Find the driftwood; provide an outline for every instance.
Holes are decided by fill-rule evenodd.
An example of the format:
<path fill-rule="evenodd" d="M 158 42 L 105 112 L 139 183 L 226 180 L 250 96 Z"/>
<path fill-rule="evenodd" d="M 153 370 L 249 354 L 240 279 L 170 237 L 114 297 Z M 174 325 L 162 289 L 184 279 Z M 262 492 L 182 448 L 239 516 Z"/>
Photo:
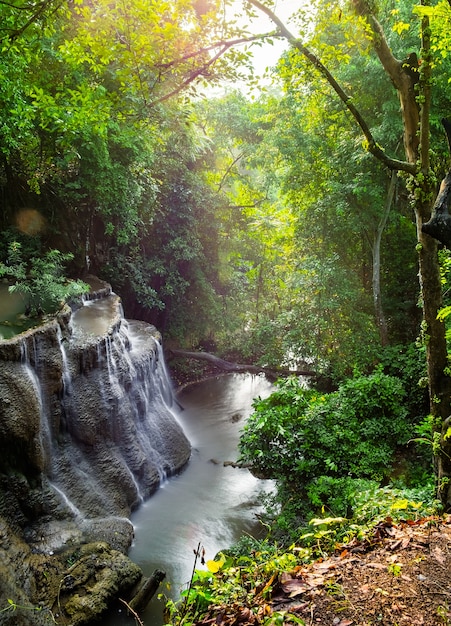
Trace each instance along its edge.
<path fill-rule="evenodd" d="M 177 358 L 185 358 L 205 361 L 223 371 L 237 373 L 250 373 L 257 374 L 262 373 L 270 378 L 275 379 L 281 376 L 287 376 L 291 375 L 300 376 L 308 376 L 313 377 L 318 374 L 310 370 L 292 370 L 285 368 L 271 368 L 249 364 L 240 364 L 224 360 L 210 353 L 198 351 L 189 351 L 178 349 L 174 349 L 169 351 L 169 356 Z"/>
<path fill-rule="evenodd" d="M 137 591 L 129 603 L 130 608 L 137 613 L 141 613 L 145 608 L 158 589 L 161 582 L 162 582 L 166 575 L 163 571 L 156 569 L 150 577 L 143 580 Z"/>
<path fill-rule="evenodd" d="M 242 469 L 248 469 L 252 468 L 252 464 L 250 463 L 243 463 L 236 461 L 224 461 L 223 464 L 224 467 L 230 467 Z"/>

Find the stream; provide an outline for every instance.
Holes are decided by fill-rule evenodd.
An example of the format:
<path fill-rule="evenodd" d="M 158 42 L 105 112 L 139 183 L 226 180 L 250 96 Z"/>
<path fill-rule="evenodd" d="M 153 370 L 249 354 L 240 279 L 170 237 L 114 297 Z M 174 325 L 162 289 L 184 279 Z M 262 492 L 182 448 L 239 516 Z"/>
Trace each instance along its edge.
<path fill-rule="evenodd" d="M 218 552 L 234 543 L 244 533 L 255 534 L 260 529 L 255 515 L 260 509 L 260 495 L 271 490 L 272 482 L 255 479 L 248 470 L 223 466 L 223 461 L 235 461 L 238 455 L 237 446 L 241 429 L 252 410 L 252 400 L 258 396 L 267 398 L 273 387 L 264 377 L 244 374 L 235 374 L 216 377 L 187 388 L 177 398 L 183 409 L 179 414 L 179 420 L 193 447 L 192 456 L 185 470 L 165 482 L 158 491 L 133 514 L 132 519 L 135 529 L 135 540 L 129 552 L 129 557 L 140 566 L 147 577 L 157 568 L 166 572 L 166 578 L 158 591 L 176 600 L 189 583 L 195 559 L 194 554 L 199 544 L 205 548 L 205 560 L 213 559 Z M 163 616 L 164 603 L 157 598 L 158 593 L 141 616 L 145 626 L 160 626 L 164 623 Z M 127 615 L 126 608 L 116 608 L 105 624 L 109 626 L 128 626 L 136 622 Z M 196 566 L 199 570 L 203 566 L 198 562 Z"/>

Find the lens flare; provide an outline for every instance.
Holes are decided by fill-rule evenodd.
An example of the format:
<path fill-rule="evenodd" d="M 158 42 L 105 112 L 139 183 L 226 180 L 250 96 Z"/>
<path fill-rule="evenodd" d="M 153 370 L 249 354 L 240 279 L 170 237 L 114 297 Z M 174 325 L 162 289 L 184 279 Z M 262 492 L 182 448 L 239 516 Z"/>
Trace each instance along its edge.
<path fill-rule="evenodd" d="M 36 235 L 43 232 L 46 226 L 46 219 L 35 209 L 22 209 L 17 213 L 15 221 L 17 227 L 22 233 L 30 235 Z"/>

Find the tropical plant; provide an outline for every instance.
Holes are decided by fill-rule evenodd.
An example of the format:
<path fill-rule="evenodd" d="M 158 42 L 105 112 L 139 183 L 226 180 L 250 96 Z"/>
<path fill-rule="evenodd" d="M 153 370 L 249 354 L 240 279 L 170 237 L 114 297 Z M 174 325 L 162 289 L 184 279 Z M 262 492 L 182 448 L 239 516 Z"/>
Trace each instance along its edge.
<path fill-rule="evenodd" d="M 0 276 L 4 276 L 13 281 L 9 288 L 10 292 L 20 293 L 24 299 L 26 313 L 31 316 L 57 312 L 69 299 L 79 296 L 89 290 L 89 286 L 80 280 L 68 280 L 64 274 L 64 265 L 74 257 L 69 253 L 64 254 L 58 250 L 50 250 L 42 256 L 23 259 L 20 242 L 14 241 L 10 243 L 8 256 L 5 262 L 0 262 Z"/>

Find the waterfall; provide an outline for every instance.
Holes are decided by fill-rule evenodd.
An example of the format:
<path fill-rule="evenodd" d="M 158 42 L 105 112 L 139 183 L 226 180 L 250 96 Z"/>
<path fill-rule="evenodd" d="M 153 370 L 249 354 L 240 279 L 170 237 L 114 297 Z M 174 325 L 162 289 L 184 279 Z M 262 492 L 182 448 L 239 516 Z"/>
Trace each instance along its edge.
<path fill-rule="evenodd" d="M 20 359 L 26 378 L 31 383 L 32 391 L 37 402 L 38 407 L 39 425 L 39 435 L 40 447 L 42 451 L 43 461 L 46 468 L 49 469 L 51 465 L 52 451 L 52 438 L 48 410 L 44 397 L 43 388 L 38 375 L 39 367 L 39 356 L 36 338 L 33 334 L 30 341 L 24 340 L 20 342 Z M 28 342 L 31 343 L 32 349 L 30 353 Z"/>
<path fill-rule="evenodd" d="M 46 325 L 8 342 L 0 342 L 0 385 L 9 391 L 0 409 L 0 446 L 10 445 L 11 454 L 4 462 L 4 470 L 0 458 L 0 471 L 11 471 L 15 466 L 31 472 L 30 479 L 35 482 L 39 471 L 43 491 L 41 509 L 36 506 L 36 523 L 42 515 L 52 515 L 52 507 L 57 507 L 60 515 L 80 524 L 90 537 L 105 531 L 104 519 L 122 520 L 153 493 L 168 476 L 180 470 L 190 458 L 190 445 L 177 419 L 171 384 L 165 365 L 159 333 L 148 323 L 124 320 L 120 298 L 102 283 L 99 298 L 94 294 L 65 320 L 52 320 Z M 21 347 L 15 364 L 16 344 Z"/>
<path fill-rule="evenodd" d="M 50 482 L 49 484 L 52 489 L 57 493 L 59 497 L 75 519 L 79 520 L 83 520 L 83 516 L 80 510 L 70 501 L 65 493 L 58 487 L 54 484 Z"/>
<path fill-rule="evenodd" d="M 62 332 L 61 328 L 58 324 L 57 329 L 57 336 L 60 347 L 61 353 L 62 364 L 63 368 L 62 371 L 62 375 L 63 389 L 64 393 L 71 394 L 71 377 L 68 360 L 67 354 L 65 346 L 65 341 Z"/>

